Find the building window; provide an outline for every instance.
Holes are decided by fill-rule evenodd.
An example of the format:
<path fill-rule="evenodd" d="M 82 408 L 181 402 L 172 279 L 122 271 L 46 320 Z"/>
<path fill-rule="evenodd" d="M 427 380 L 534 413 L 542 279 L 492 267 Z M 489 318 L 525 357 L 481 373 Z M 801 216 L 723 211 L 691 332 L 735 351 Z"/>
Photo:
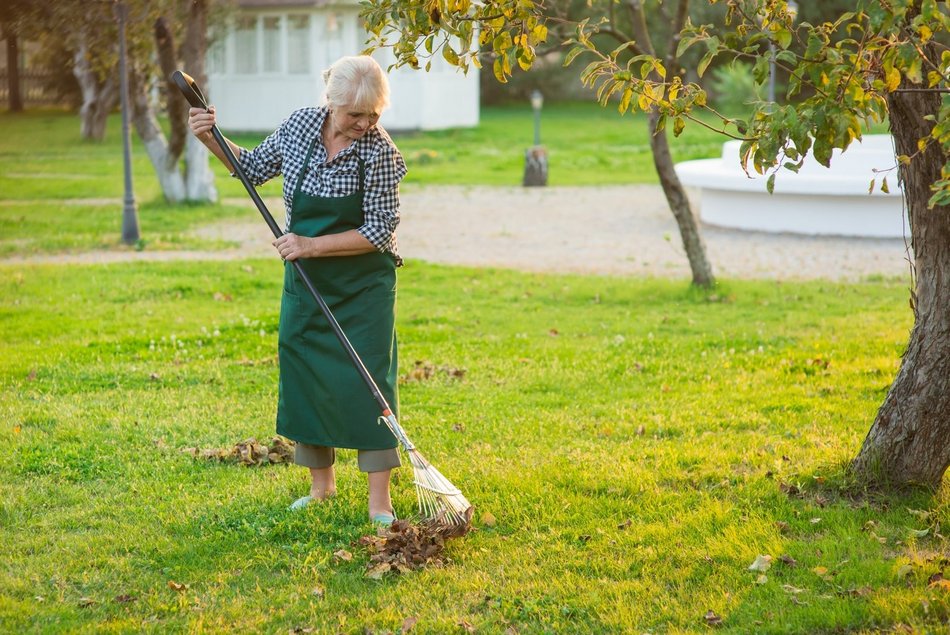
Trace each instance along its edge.
<path fill-rule="evenodd" d="M 262 72 L 267 73 L 277 73 L 281 72 L 281 41 L 280 18 L 275 16 L 266 16 L 262 18 L 262 45 L 263 49 L 262 62 Z"/>
<path fill-rule="evenodd" d="M 257 16 L 241 16 L 236 20 L 235 37 L 235 74 L 254 74 L 258 73 L 257 54 Z"/>
<path fill-rule="evenodd" d="M 219 28 L 212 28 L 209 33 L 208 58 L 207 56 L 208 67 L 207 69 L 209 74 L 223 74 L 227 72 L 226 63 L 226 31 Z"/>
<path fill-rule="evenodd" d="M 306 15 L 288 15 L 287 37 L 288 45 L 287 53 L 288 59 L 288 72 L 294 74 L 306 74 L 310 72 L 310 17 Z"/>

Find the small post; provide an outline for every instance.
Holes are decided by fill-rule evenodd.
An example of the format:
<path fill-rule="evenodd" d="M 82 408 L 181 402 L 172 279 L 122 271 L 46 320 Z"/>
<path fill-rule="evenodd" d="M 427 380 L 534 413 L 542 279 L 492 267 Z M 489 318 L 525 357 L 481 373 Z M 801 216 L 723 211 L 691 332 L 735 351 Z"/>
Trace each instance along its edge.
<path fill-rule="evenodd" d="M 547 151 L 541 144 L 540 131 L 540 114 L 543 103 L 543 94 L 536 88 L 532 93 L 530 98 L 534 116 L 534 146 L 526 150 L 523 186 L 545 186 L 547 182 Z"/>
<path fill-rule="evenodd" d="M 776 96 L 776 59 L 777 51 L 774 41 L 769 39 L 769 68 L 768 101 L 775 104 Z M 796 19 L 799 7 L 795 0 L 788 0 L 786 4 L 787 11 L 793 24 Z"/>
<path fill-rule="evenodd" d="M 134 244 L 140 239 L 136 204 L 133 191 L 131 159 L 131 141 L 129 117 L 128 82 L 126 40 L 125 26 L 127 18 L 127 8 L 123 1 L 117 1 L 114 5 L 114 11 L 118 22 L 119 40 L 119 56 L 120 90 L 124 169 L 124 194 L 122 232 L 122 239 L 125 244 L 130 245 Z"/>

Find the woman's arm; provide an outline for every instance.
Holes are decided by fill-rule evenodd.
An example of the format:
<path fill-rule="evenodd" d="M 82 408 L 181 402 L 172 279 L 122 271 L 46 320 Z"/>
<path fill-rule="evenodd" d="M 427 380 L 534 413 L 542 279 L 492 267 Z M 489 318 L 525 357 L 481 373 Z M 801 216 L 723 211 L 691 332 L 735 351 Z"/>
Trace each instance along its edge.
<path fill-rule="evenodd" d="M 338 256 L 354 256 L 377 251 L 376 247 L 356 230 L 352 229 L 340 233 L 311 237 L 307 237 L 289 233 L 284 235 L 272 242 L 284 260 L 292 261 L 301 258 L 312 258 Z"/>
<path fill-rule="evenodd" d="M 266 138 L 252 151 L 247 151 L 226 138 L 224 138 L 252 185 L 259 186 L 281 173 L 282 167 L 281 130 L 282 125 Z M 228 169 L 234 177 L 235 169 L 210 132 L 216 120 L 215 106 L 209 106 L 209 110 L 194 108 L 189 109 L 189 126 L 192 132 Z"/>

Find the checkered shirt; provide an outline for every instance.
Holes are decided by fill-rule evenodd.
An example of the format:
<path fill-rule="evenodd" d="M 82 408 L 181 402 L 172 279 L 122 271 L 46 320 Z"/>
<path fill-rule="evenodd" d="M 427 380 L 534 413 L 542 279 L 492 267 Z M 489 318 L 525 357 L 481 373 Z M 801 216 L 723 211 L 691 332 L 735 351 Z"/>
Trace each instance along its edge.
<path fill-rule="evenodd" d="M 388 134 L 378 124 L 369 129 L 363 136 L 328 161 L 320 132 L 328 115 L 328 107 L 306 108 L 295 111 L 270 135 L 251 151 L 241 148 L 239 162 L 252 183 L 259 185 L 280 174 L 284 176 L 283 197 L 287 213 L 286 222 L 289 229 L 294 191 L 311 143 L 317 138 L 309 168 L 305 174 L 300 190 L 311 196 L 338 197 L 354 194 L 360 187 L 358 154 L 364 161 L 364 223 L 356 230 L 380 251 L 392 254 L 398 266 L 403 263 L 397 252 L 395 230 L 400 218 L 398 185 L 407 172 L 404 160 Z"/>

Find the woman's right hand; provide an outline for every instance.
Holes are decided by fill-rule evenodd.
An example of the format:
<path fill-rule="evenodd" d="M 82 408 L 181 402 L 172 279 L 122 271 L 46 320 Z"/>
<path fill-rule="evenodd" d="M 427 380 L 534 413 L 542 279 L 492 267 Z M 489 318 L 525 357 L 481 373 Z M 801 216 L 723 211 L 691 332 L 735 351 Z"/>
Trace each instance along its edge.
<path fill-rule="evenodd" d="M 200 108 L 189 108 L 189 114 L 188 125 L 194 136 L 204 143 L 209 143 L 212 139 L 211 129 L 215 124 L 216 120 L 215 113 L 215 108 L 212 104 L 207 110 Z"/>

